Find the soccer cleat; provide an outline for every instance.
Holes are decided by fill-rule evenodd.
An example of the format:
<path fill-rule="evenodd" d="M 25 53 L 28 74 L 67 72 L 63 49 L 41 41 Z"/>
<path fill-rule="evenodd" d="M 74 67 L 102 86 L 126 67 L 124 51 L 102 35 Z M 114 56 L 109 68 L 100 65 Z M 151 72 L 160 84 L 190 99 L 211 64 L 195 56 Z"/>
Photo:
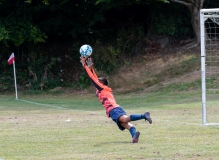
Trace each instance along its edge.
<path fill-rule="evenodd" d="M 151 125 L 152 123 L 152 119 L 150 117 L 150 112 L 145 112 L 144 114 L 145 118 L 145 122 L 147 120 Z"/>
<path fill-rule="evenodd" d="M 140 137 L 140 132 L 136 132 L 133 137 L 132 143 L 138 143 L 139 135 Z"/>

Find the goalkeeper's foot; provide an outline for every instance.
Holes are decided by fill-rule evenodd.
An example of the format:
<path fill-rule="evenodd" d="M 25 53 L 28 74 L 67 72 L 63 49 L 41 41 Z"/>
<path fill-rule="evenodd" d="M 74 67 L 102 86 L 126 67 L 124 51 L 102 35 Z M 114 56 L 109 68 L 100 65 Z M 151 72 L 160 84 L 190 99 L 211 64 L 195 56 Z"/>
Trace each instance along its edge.
<path fill-rule="evenodd" d="M 138 143 L 139 135 L 140 137 L 140 132 L 136 132 L 133 137 L 132 143 Z"/>
<path fill-rule="evenodd" d="M 152 119 L 150 117 L 150 112 L 145 112 L 144 114 L 145 118 L 145 122 L 147 120 L 151 125 L 152 123 Z"/>

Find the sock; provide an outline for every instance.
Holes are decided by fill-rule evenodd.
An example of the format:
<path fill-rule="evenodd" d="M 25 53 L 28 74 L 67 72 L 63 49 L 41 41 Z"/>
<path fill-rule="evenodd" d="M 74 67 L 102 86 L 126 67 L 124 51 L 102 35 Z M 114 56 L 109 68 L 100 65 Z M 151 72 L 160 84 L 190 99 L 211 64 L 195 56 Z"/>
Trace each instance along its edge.
<path fill-rule="evenodd" d="M 130 120 L 132 121 L 141 120 L 139 119 L 144 119 L 145 118 L 143 114 L 131 114 L 130 116 Z"/>
<path fill-rule="evenodd" d="M 135 127 L 131 127 L 129 130 L 130 133 L 132 137 L 133 137 L 136 132 L 136 128 Z"/>

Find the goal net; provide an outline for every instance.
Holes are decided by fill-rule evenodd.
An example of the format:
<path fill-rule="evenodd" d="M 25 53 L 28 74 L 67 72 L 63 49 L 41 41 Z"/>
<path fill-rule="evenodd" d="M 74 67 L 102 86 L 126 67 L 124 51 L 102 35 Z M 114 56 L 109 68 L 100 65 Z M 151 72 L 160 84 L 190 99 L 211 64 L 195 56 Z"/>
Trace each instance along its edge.
<path fill-rule="evenodd" d="M 200 10 L 200 18 L 201 40 L 201 67 L 202 87 L 202 124 L 205 125 L 218 125 L 219 123 L 219 8 L 215 9 L 204 9 Z"/>

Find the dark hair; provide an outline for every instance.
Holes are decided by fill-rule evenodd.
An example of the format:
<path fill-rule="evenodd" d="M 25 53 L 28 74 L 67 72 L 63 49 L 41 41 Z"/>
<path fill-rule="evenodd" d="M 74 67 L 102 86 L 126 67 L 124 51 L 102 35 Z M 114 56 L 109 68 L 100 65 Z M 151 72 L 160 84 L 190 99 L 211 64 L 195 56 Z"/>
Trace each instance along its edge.
<path fill-rule="evenodd" d="M 108 86 L 108 82 L 107 78 L 103 77 L 101 77 L 97 79 L 102 82 L 104 85 Z"/>

